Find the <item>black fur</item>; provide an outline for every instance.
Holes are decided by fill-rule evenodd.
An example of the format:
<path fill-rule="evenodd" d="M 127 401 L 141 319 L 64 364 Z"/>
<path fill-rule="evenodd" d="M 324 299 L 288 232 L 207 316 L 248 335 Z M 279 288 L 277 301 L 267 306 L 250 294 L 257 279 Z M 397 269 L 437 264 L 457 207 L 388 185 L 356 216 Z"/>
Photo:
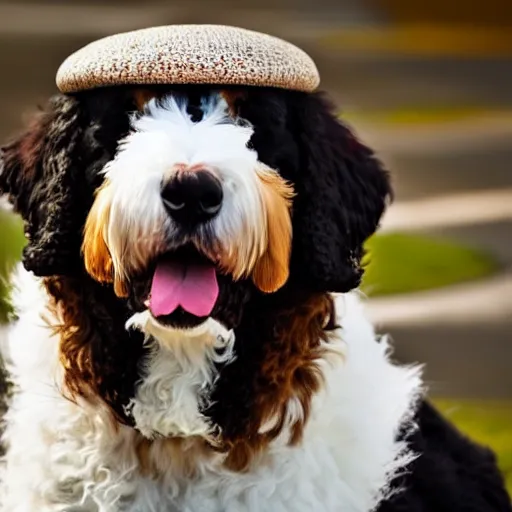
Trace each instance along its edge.
<path fill-rule="evenodd" d="M 289 285 L 278 293 L 268 296 L 253 289 L 250 300 L 245 306 L 241 323 L 235 327 L 236 351 L 236 359 L 228 365 L 219 367 L 219 378 L 210 397 L 211 407 L 203 412 L 216 425 L 220 425 L 225 439 L 232 440 L 254 435 L 258 428 L 254 428 L 254 418 L 259 398 L 262 392 L 276 395 L 281 391 L 276 388 L 277 384 L 262 369 L 267 361 L 268 354 L 274 351 L 283 324 L 287 326 L 286 321 L 292 311 L 298 315 L 305 315 L 304 307 L 314 294 L 295 286 Z M 285 352 L 289 347 L 283 348 L 283 357 L 295 357 L 294 351 Z M 329 323 L 325 331 L 333 331 L 334 325 Z"/>
<path fill-rule="evenodd" d="M 83 227 L 96 190 L 103 180 L 98 171 L 114 156 L 118 142 L 128 131 L 128 113 L 135 108 L 131 96 L 125 91 L 104 90 L 75 96 L 58 95 L 51 99 L 46 108 L 19 137 L 1 149 L 0 193 L 6 193 L 24 220 L 28 243 L 24 250 L 23 259 L 24 266 L 38 276 L 53 278 L 46 283 L 49 293 L 58 301 L 67 301 L 69 316 L 90 349 L 87 372 L 82 368 L 73 370 L 79 379 L 81 371 L 88 385 L 108 403 L 121 421 L 130 423 L 130 418 L 125 413 L 124 407 L 134 395 L 134 387 L 139 377 L 138 369 L 139 361 L 143 354 L 142 335 L 137 332 L 126 332 L 124 325 L 132 312 L 123 301 L 118 300 L 111 289 L 95 282 L 85 272 L 80 253 Z M 100 381 L 94 382 L 88 369 L 94 369 L 103 376 Z"/>
<path fill-rule="evenodd" d="M 81 269 L 80 250 L 83 226 L 89 209 L 92 203 L 94 191 L 101 182 L 98 173 L 107 161 L 113 157 L 118 141 L 128 130 L 128 119 L 126 112 L 130 105 L 128 96 L 110 91 L 92 93 L 75 97 L 56 95 L 49 103 L 47 108 L 26 132 L 1 150 L 2 171 L 0 175 L 0 193 L 8 193 L 16 210 L 24 217 L 26 234 L 29 242 L 24 250 L 23 259 L 25 267 L 40 276 L 72 275 Z"/>
<path fill-rule="evenodd" d="M 59 306 L 66 327 L 61 333 L 61 356 L 66 357 L 66 382 L 69 388 L 75 395 L 80 391 L 77 385 L 82 387 L 86 394 L 91 391 L 108 405 L 120 422 L 131 425 L 133 421 L 124 408 L 134 396 L 139 377 L 140 363 L 146 353 L 143 334 L 137 330 L 125 330 L 126 321 L 134 314 L 127 305 L 116 297 L 111 287 L 99 284 L 85 274 L 78 277 L 70 277 L 66 276 L 46 278 L 45 282 L 48 293 Z"/>
<path fill-rule="evenodd" d="M 338 119 L 331 104 L 321 95 L 276 90 L 252 89 L 246 102 L 240 104 L 240 114 L 254 125 L 255 132 L 251 142 L 258 153 L 260 159 L 293 183 L 297 195 L 293 207 L 293 230 L 294 236 L 290 276 L 312 290 L 346 292 L 358 286 L 362 276 L 361 262 L 364 241 L 376 230 L 387 201 L 392 197 L 388 174 L 369 148 L 360 143 L 348 128 Z"/>
<path fill-rule="evenodd" d="M 505 489 L 503 478 L 498 470 L 494 454 L 489 450 L 477 445 L 466 438 L 450 424 L 427 402 L 423 402 L 417 414 L 416 421 L 419 428 L 409 440 L 411 447 L 420 456 L 410 466 L 407 473 L 396 479 L 393 484 L 394 489 L 406 489 L 380 505 L 376 512 L 512 512 L 511 500 Z"/>

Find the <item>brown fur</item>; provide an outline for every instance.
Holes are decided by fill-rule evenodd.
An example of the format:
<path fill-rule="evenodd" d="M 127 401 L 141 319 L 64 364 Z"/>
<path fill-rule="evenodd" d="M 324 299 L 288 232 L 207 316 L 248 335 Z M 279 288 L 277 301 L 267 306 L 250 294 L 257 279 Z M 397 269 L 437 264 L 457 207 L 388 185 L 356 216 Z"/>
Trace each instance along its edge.
<path fill-rule="evenodd" d="M 152 99 L 159 96 L 159 94 L 157 90 L 145 88 L 136 88 L 133 92 L 134 103 L 139 111 L 143 111 L 146 104 Z"/>
<path fill-rule="evenodd" d="M 35 168 L 43 148 L 47 131 L 47 126 L 48 122 L 42 113 L 40 113 L 31 120 L 26 132 L 26 136 L 21 138 L 19 142 L 19 156 L 24 172 L 28 174 L 26 178 L 35 178 L 30 174 L 35 172 Z"/>
<path fill-rule="evenodd" d="M 184 478 L 194 478 L 197 474 L 198 462 L 210 458 L 215 454 L 205 440 L 198 437 L 184 438 L 171 438 L 150 440 L 139 435 L 136 448 L 137 456 L 141 472 L 144 476 L 156 479 L 161 475 L 167 472 L 171 466 L 174 472 Z"/>
<path fill-rule="evenodd" d="M 105 238 L 105 233 L 109 223 L 111 203 L 109 182 L 105 181 L 96 194 L 96 198 L 88 215 L 85 226 L 82 246 L 82 250 L 86 270 L 92 277 L 101 283 L 114 283 L 114 291 L 118 297 L 127 297 L 128 293 L 127 284 L 125 278 L 118 273 L 114 267 L 112 257 Z"/>
<path fill-rule="evenodd" d="M 125 330 L 125 323 L 130 314 L 110 290 L 91 280 L 87 275 L 78 278 L 54 276 L 44 279 L 44 284 L 51 299 L 50 310 L 58 323 L 52 322 L 51 326 L 59 337 L 60 360 L 64 370 L 64 396 L 73 400 L 81 397 L 93 403 L 101 399 L 109 406 L 115 418 L 122 423 L 130 423 L 130 419 L 126 416 L 124 409 L 133 395 L 135 383 L 138 378 L 138 364 L 144 353 L 142 336 Z"/>
<path fill-rule="evenodd" d="M 95 201 L 88 215 L 85 227 L 82 248 L 86 271 L 99 282 L 110 283 L 114 281 L 114 272 L 112 258 L 106 243 L 104 234 L 109 221 L 110 213 L 110 201 L 104 199 L 102 196 L 109 193 L 108 186 L 108 181 L 106 181 L 97 192 Z"/>
<path fill-rule="evenodd" d="M 41 172 L 40 161 L 40 157 L 45 145 L 50 121 L 49 117 L 42 112 L 40 112 L 31 119 L 21 136 L 14 138 L 0 149 L 0 158 L 5 169 L 15 169 L 10 179 L 6 177 L 8 173 L 4 173 L 4 177 L 0 180 L 0 196 L 3 191 L 4 186 L 6 191 L 10 188 L 9 200 L 14 204 L 16 210 L 20 211 L 28 205 L 28 200 L 21 197 L 17 197 L 15 190 L 25 182 L 34 185 L 40 177 Z M 8 184 L 2 182 L 6 179 Z M 28 236 L 28 232 L 24 233 Z"/>
<path fill-rule="evenodd" d="M 101 377 L 96 375 L 91 365 L 90 343 L 90 336 L 94 336 L 93 332 L 88 332 L 90 328 L 90 323 L 93 319 L 86 314 L 80 311 L 83 305 L 81 297 L 70 289 L 70 280 L 63 278 L 45 278 L 44 283 L 52 298 L 50 305 L 50 313 L 61 322 L 56 324 L 49 323 L 59 337 L 60 361 L 64 368 L 64 386 L 63 393 L 68 397 L 73 399 L 79 396 L 92 400 L 97 398 L 94 394 L 96 383 Z"/>
<path fill-rule="evenodd" d="M 292 187 L 274 171 L 263 169 L 258 172 L 267 219 L 267 247 L 265 252 L 258 261 L 252 273 L 252 279 L 256 286 L 265 293 L 275 292 L 285 284 L 289 275 L 289 266 L 292 237 L 292 227 L 290 214 L 291 200 L 294 194 Z"/>
<path fill-rule="evenodd" d="M 252 379 L 252 400 L 249 415 L 241 424 L 236 412 L 230 407 L 232 417 L 225 420 L 229 423 L 224 431 L 223 447 L 228 453 L 225 463 L 228 468 L 237 471 L 247 470 L 253 462 L 263 456 L 265 448 L 282 432 L 286 422 L 288 403 L 292 398 L 298 400 L 303 412 L 302 418 L 290 425 L 289 443 L 294 446 L 301 441 L 304 429 L 309 417 L 312 397 L 321 388 L 322 378 L 317 362 L 325 355 L 320 342 L 328 340 L 328 332 L 333 328 L 334 306 L 331 297 L 327 294 L 318 294 L 311 297 L 300 306 L 281 312 L 278 316 L 268 320 L 269 324 L 260 328 L 258 335 L 268 328 L 267 335 L 272 337 L 267 340 L 260 340 L 262 347 L 261 359 L 256 361 L 257 367 Z M 259 433 L 260 427 L 272 419 L 272 427 L 268 432 Z M 227 380 L 222 383 L 228 387 L 237 386 L 237 382 Z M 246 369 L 245 376 L 242 368 L 242 378 L 250 379 L 250 368 Z M 237 342 L 243 344 L 245 340 L 241 339 Z"/>
<path fill-rule="evenodd" d="M 239 112 L 239 102 L 244 100 L 247 96 L 247 91 L 241 90 L 243 89 L 234 88 L 232 89 L 225 89 L 221 91 L 221 95 L 228 105 L 229 111 L 232 117 L 237 117 Z"/>

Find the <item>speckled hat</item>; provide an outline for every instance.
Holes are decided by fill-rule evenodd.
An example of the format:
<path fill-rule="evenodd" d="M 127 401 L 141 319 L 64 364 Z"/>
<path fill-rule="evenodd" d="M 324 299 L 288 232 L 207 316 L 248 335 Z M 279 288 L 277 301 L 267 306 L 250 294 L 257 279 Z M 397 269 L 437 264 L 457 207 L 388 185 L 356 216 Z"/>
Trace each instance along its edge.
<path fill-rule="evenodd" d="M 56 79 L 58 88 L 64 93 L 71 93 L 98 87 L 131 84 L 201 84 L 267 86 L 310 92 L 317 88 L 319 81 L 319 74 L 314 62 L 305 52 L 290 43 L 268 35 L 240 28 L 218 25 L 171 25 L 118 34 L 95 41 L 79 50 L 67 58 L 59 68 Z"/>

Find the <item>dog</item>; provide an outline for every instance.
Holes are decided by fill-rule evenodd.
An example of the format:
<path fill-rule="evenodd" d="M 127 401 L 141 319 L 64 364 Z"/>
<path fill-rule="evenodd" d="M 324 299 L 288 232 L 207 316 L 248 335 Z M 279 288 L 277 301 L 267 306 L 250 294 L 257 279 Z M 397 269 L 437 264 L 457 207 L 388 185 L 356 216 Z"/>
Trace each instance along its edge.
<path fill-rule="evenodd" d="M 13 281 L 17 317 L 9 331 L 5 358 L 13 388 L 5 421 L 1 490 L 2 510 L 13 512 L 81 511 L 86 512 L 287 512 L 458 512 L 510 512 L 512 508 L 492 452 L 471 442 L 447 422 L 427 400 L 420 367 L 394 364 L 388 339 L 375 333 L 358 290 L 363 272 L 364 241 L 375 232 L 392 195 L 389 174 L 377 157 L 338 116 L 325 95 L 270 87 L 126 85 L 56 95 L 23 133 L 2 148 L 0 188 L 24 220 L 28 242 Z"/>

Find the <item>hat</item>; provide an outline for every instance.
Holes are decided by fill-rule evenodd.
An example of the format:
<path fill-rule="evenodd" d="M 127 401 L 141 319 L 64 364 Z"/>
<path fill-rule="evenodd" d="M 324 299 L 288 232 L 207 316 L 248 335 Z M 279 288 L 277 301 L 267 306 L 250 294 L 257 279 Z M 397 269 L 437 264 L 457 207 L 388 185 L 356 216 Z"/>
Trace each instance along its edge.
<path fill-rule="evenodd" d="M 315 90 L 319 83 L 319 74 L 314 62 L 305 52 L 292 44 L 269 35 L 235 27 L 218 25 L 172 25 L 145 29 L 113 35 L 93 42 L 68 57 L 59 68 L 56 79 L 59 90 L 64 93 L 72 93 L 99 87 L 133 84 L 194 84 L 268 86 L 308 92 Z"/>

